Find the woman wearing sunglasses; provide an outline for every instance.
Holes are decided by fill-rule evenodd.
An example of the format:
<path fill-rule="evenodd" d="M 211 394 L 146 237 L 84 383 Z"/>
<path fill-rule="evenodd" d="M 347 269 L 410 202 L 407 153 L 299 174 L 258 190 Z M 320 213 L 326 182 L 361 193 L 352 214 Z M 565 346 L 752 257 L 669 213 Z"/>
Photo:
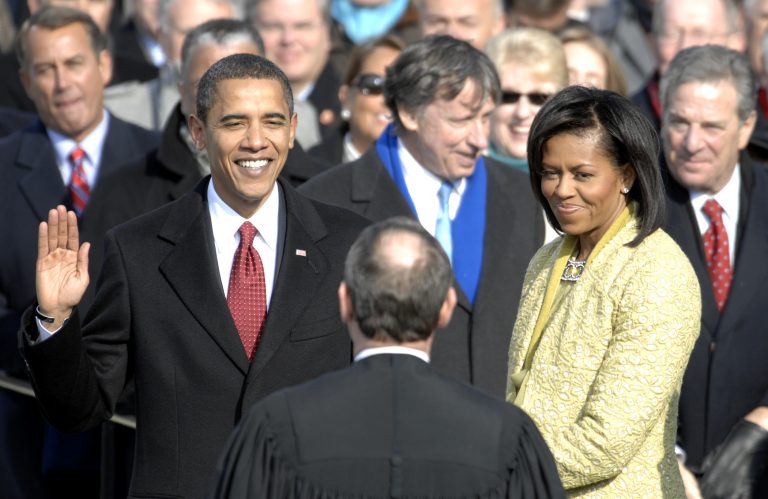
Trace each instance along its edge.
<path fill-rule="evenodd" d="M 339 97 L 342 104 L 341 122 L 337 130 L 320 143 L 309 150 L 309 154 L 331 166 L 355 160 L 371 146 L 392 119 L 384 101 L 383 90 L 385 68 L 395 60 L 406 45 L 398 37 L 386 36 L 355 48 L 350 57 L 342 83 L 339 90 Z"/>
<path fill-rule="evenodd" d="M 568 85 L 568 75 L 564 50 L 561 42 L 553 35 L 543 30 L 532 28 L 518 28 L 507 30 L 492 38 L 486 48 L 486 52 L 495 65 L 501 81 L 502 95 L 501 101 L 491 116 L 491 144 L 489 150 L 489 156 L 527 172 L 528 168 L 526 148 L 530 128 L 534 118 L 541 107 L 553 94 Z"/>

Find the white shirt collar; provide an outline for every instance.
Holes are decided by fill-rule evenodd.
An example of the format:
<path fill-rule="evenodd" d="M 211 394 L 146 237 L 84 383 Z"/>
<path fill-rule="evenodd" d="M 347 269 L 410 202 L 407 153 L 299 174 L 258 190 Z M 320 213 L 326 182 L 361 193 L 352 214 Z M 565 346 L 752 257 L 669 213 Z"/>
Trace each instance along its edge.
<path fill-rule="evenodd" d="M 425 352 L 421 350 L 413 348 L 396 345 L 391 346 L 373 347 L 362 350 L 354 357 L 354 361 L 358 362 L 364 359 L 375 355 L 386 354 L 402 354 L 411 355 L 419 358 L 425 362 L 430 363 L 430 356 Z"/>
<path fill-rule="evenodd" d="M 403 175 L 405 183 L 416 210 L 417 217 L 422 225 L 434 237 L 435 224 L 440 210 L 438 193 L 444 180 L 421 165 L 404 145 L 403 141 L 397 138 L 397 150 L 403 169 Z M 466 178 L 461 178 L 460 180 L 453 182 L 453 190 L 449 199 L 449 216 L 451 220 L 455 219 L 467 184 Z"/>
<path fill-rule="evenodd" d="M 211 178 L 207 191 L 208 204 L 222 285 L 225 295 L 228 290 L 229 280 L 233 259 L 239 243 L 239 228 L 246 220 L 224 202 L 215 190 L 213 178 Z M 259 252 L 265 272 L 265 282 L 267 289 L 267 301 L 269 307 L 276 269 L 276 263 L 279 229 L 280 185 L 276 182 L 274 187 L 263 204 L 251 218 L 247 219 L 259 230 L 252 246 Z"/>
<path fill-rule="evenodd" d="M 361 155 L 361 154 L 354 145 L 351 138 L 351 135 L 348 131 L 343 138 L 343 162 L 351 162 L 357 160 Z"/>
<path fill-rule="evenodd" d="M 104 143 L 109 129 L 110 114 L 104 109 L 102 119 L 93 131 L 82 140 L 79 144 L 86 154 L 85 170 L 87 179 L 90 186 L 95 185 L 100 166 Z M 71 138 L 60 133 L 50 128 L 46 127 L 47 134 L 53 145 L 64 184 L 68 186 L 71 175 L 71 165 L 68 158 L 70 154 L 79 143 Z"/>
<path fill-rule="evenodd" d="M 723 210 L 723 223 L 726 229 L 729 241 L 729 250 L 732 266 L 734 263 L 734 257 L 736 252 L 737 234 L 737 230 L 740 206 L 741 176 L 740 164 L 737 164 L 731 177 L 726 185 L 717 193 L 713 196 L 697 191 L 689 190 L 690 201 L 695 214 L 701 235 L 708 230 L 710 222 L 707 216 L 703 213 L 702 209 L 707 200 L 712 199 L 716 200 Z"/>

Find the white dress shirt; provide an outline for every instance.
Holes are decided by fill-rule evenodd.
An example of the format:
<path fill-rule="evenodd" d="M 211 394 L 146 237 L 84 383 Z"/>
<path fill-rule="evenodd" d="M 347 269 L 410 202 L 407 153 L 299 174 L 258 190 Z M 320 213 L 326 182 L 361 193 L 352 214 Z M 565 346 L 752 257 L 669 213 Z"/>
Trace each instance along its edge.
<path fill-rule="evenodd" d="M 740 201 L 741 179 L 740 168 L 738 163 L 728 183 L 717 193 L 713 196 L 700 192 L 691 190 L 689 193 L 692 207 L 694 211 L 700 232 L 703 236 L 709 228 L 710 222 L 709 218 L 705 215 L 702 209 L 707 200 L 712 199 L 716 200 L 723 210 L 722 218 L 728 237 L 730 263 L 733 270 L 735 262 L 738 216 L 739 218 Z"/>
<path fill-rule="evenodd" d="M 229 207 L 218 195 L 213 186 L 213 178 L 208 185 L 207 195 L 219 273 L 223 292 L 227 295 L 230 275 L 235 253 L 240 241 L 239 228 L 246 220 Z M 279 184 L 275 182 L 275 187 L 269 195 L 265 202 L 253 217 L 247 219 L 258 229 L 258 234 L 254 239 L 253 246 L 259 254 L 264 268 L 266 289 L 267 311 L 269 309 L 274 282 L 276 267 L 280 196 Z M 40 319 L 36 319 L 39 336 L 38 341 L 44 341 L 59 330 L 49 331 L 44 328 Z"/>
<path fill-rule="evenodd" d="M 436 224 L 440 209 L 439 190 L 444 180 L 420 165 L 412 155 L 404 146 L 402 141 L 398 139 L 398 153 L 403 169 L 403 175 L 405 183 L 416 210 L 417 217 L 422 226 L 433 236 L 435 235 Z M 466 189 L 466 178 L 453 182 L 453 189 L 449 198 L 449 218 L 453 221 L 457 214 L 463 194 Z"/>
<path fill-rule="evenodd" d="M 102 120 L 92 132 L 79 143 L 80 146 L 86 153 L 83 162 L 83 167 L 88 184 L 91 189 L 95 186 L 100 166 L 104 142 L 109 128 L 109 113 L 104 109 Z M 71 179 L 73 166 L 68 157 L 79 144 L 73 139 L 46 127 L 47 134 L 53 145 L 56 155 L 57 163 L 64 185 L 69 185 Z"/>
<path fill-rule="evenodd" d="M 373 347 L 361 350 L 354 358 L 354 362 L 358 362 L 364 359 L 375 355 L 384 354 L 405 354 L 415 356 L 428 363 L 430 362 L 430 358 L 428 354 L 421 350 L 413 348 L 396 345 L 391 346 Z"/>
<path fill-rule="evenodd" d="M 208 185 L 207 194 L 218 267 L 223 291 L 227 295 L 232 264 L 240 239 L 239 231 L 240 227 L 246 220 L 237 213 L 223 201 L 215 191 L 213 178 Z M 279 184 L 275 183 L 274 187 L 264 203 L 254 215 L 248 219 L 256 228 L 258 232 L 253 242 L 253 246 L 259 254 L 264 269 L 266 289 L 267 311 L 269 309 L 275 276 L 278 240 L 278 224 L 280 197 Z"/>

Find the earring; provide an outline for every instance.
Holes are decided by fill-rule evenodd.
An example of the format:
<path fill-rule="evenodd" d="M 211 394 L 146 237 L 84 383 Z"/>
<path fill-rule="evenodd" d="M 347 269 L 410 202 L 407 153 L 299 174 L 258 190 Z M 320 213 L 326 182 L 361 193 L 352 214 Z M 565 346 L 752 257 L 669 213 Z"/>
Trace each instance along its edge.
<path fill-rule="evenodd" d="M 350 119 L 351 115 L 351 111 L 348 109 L 342 109 L 340 113 L 340 118 L 346 121 L 347 121 Z"/>
<path fill-rule="evenodd" d="M 625 186 L 622 190 L 621 192 L 624 194 L 628 194 L 630 190 L 630 188 Z"/>

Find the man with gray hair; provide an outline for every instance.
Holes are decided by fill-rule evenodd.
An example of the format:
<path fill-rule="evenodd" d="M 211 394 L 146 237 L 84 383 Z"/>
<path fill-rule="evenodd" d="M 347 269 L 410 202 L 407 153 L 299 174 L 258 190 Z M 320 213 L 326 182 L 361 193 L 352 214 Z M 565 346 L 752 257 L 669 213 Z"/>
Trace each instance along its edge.
<path fill-rule="evenodd" d="M 374 146 L 358 160 L 332 169 L 311 180 L 301 188 L 304 193 L 319 200 L 351 209 L 375 221 L 399 215 L 414 217 L 443 244 L 452 261 L 459 300 L 453 319 L 437 337 L 433 352 L 434 364 L 437 370 L 479 387 L 499 397 L 505 396 L 508 346 L 511 328 L 515 319 L 525 268 L 543 239 L 544 223 L 524 173 L 482 155 L 489 145 L 490 114 L 501 95 L 499 80 L 493 65 L 486 55 L 469 44 L 449 36 L 440 35 L 425 38 L 409 46 L 387 70 L 384 96 L 395 123 L 386 128 Z"/>
<path fill-rule="evenodd" d="M 671 62 L 661 81 L 661 99 L 663 107 L 662 137 L 668 174 L 668 213 L 664 228 L 687 254 L 699 278 L 702 292 L 702 328 L 684 377 L 679 408 L 679 439 L 681 468 L 689 497 L 698 497 L 698 476 L 704 498 L 756 498 L 768 495 L 768 337 L 765 333 L 765 312 L 768 308 L 768 266 L 764 265 L 768 247 L 768 170 L 752 162 L 744 152 L 755 124 L 756 81 L 746 56 L 716 44 L 683 49 Z"/>
<path fill-rule="evenodd" d="M 672 60 L 678 52 L 688 47 L 706 44 L 718 44 L 740 52 L 744 50 L 746 45 L 743 19 L 739 8 L 733 0 L 660 0 L 654 4 L 652 28 L 652 40 L 658 61 L 658 69 L 641 90 L 632 96 L 632 100 L 659 129 L 662 113 L 662 103 L 659 97 L 659 78 L 663 76 Z"/>
<path fill-rule="evenodd" d="M 355 362 L 353 366 L 270 396 L 252 409 L 233 434 L 220 461 L 218 479 L 212 498 L 229 499 L 296 497 L 348 498 L 352 497 L 565 498 L 551 453 L 530 418 L 517 408 L 436 373 L 430 366 L 430 352 L 437 328 L 448 324 L 456 302 L 449 259 L 439 244 L 414 220 L 400 216 L 367 227 L 351 247 L 345 262 L 343 283 L 339 286 L 340 314 L 352 339 Z"/>

